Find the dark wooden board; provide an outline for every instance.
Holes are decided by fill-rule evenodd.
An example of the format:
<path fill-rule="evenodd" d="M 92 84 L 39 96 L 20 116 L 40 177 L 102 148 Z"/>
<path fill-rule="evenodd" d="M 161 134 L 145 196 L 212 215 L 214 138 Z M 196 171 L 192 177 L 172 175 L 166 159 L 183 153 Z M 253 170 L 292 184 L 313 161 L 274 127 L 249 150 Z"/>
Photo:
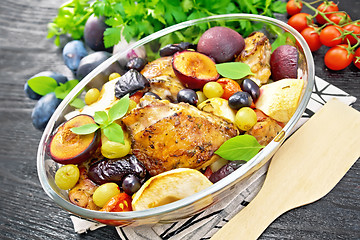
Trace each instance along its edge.
<path fill-rule="evenodd" d="M 54 46 L 51 40 L 46 39 L 46 25 L 57 15 L 57 8 L 65 1 L 47 0 L 32 1 L 28 0 L 2 0 L 0 7 L 0 153 L 0 239 L 119 239 L 115 229 L 111 227 L 102 228 L 90 233 L 79 235 L 75 233 L 68 213 L 53 203 L 43 190 L 37 177 L 36 162 L 36 156 L 37 146 L 41 136 L 41 132 L 33 128 L 30 117 L 35 101 L 26 98 L 23 89 L 25 81 L 31 76 L 41 71 L 49 70 L 62 73 L 72 79 L 72 74 L 63 63 L 60 49 Z M 313 204 L 302 207 L 286 213 L 276 220 L 262 235 L 260 239 L 360 239 L 360 161 L 358 161 L 335 188 L 327 196 Z M 360 70 L 353 66 L 337 72 L 326 69 L 323 62 L 326 47 L 313 54 L 316 65 L 316 75 L 323 78 L 354 96 L 360 99 Z M 345 0 L 340 2 L 340 7 L 348 12 L 355 19 L 359 19 L 360 1 Z M 358 100 L 353 106 L 360 111 L 360 105 Z"/>

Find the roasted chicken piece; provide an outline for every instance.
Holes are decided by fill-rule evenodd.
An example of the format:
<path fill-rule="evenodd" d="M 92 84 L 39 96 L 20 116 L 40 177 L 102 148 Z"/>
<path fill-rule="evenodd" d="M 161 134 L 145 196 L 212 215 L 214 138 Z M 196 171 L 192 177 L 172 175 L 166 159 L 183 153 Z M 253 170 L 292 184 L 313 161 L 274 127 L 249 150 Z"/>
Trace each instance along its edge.
<path fill-rule="evenodd" d="M 245 47 L 241 54 L 237 57 L 235 61 L 240 62 L 246 63 L 250 66 L 251 70 L 254 74 L 254 75 L 247 76 L 260 86 L 268 82 L 269 78 L 271 74 L 270 65 L 271 49 L 272 51 L 271 45 L 268 38 L 264 34 L 260 32 L 254 32 L 248 36 L 245 40 Z"/>
<path fill-rule="evenodd" d="M 270 143 L 273 139 L 282 129 L 278 122 L 269 117 L 267 117 L 263 120 L 258 122 L 246 133 L 253 136 L 254 136 L 261 145 L 265 146 Z"/>
<path fill-rule="evenodd" d="M 69 192 L 69 198 L 70 202 L 80 207 L 85 208 L 92 210 L 98 210 L 101 208 L 96 205 L 95 204 L 92 197 L 94 192 L 97 188 L 98 186 L 88 178 L 87 173 L 87 168 L 85 167 L 79 167 L 80 173 L 80 177 L 78 182 Z"/>
<path fill-rule="evenodd" d="M 185 88 L 175 75 L 172 66 L 172 57 L 162 57 L 151 62 L 147 64 L 141 72 L 150 82 L 150 92 L 156 93 L 161 99 L 166 99 L 172 102 L 176 102 L 177 98 L 177 94 L 181 89 Z"/>
<path fill-rule="evenodd" d="M 172 169 L 181 168 L 187 168 L 200 169 L 206 167 L 219 158 L 214 152 L 227 140 L 236 136 L 238 132 L 235 126 L 219 117 L 199 110 L 195 107 L 184 103 L 174 104 L 164 100 L 159 100 L 149 97 L 145 97 L 139 108 L 134 109 L 127 115 L 122 120 L 129 130 L 132 141 L 132 152 L 145 166 L 149 173 L 153 176 Z"/>

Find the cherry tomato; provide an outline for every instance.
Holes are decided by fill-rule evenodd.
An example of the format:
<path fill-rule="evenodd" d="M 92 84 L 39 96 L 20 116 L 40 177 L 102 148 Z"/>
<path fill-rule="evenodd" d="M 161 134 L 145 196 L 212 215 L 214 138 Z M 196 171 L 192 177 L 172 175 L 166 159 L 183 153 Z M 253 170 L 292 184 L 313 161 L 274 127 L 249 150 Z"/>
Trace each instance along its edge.
<path fill-rule="evenodd" d="M 308 27 L 301 31 L 301 34 L 304 38 L 309 46 L 310 50 L 313 51 L 317 51 L 322 45 L 321 41 L 320 43 L 320 38 L 319 34 L 315 31 L 315 29 L 311 27 Z"/>
<path fill-rule="evenodd" d="M 291 16 L 301 12 L 303 6 L 302 2 L 301 2 L 297 0 L 289 0 L 287 4 L 286 5 L 286 9 L 288 14 Z"/>
<path fill-rule="evenodd" d="M 207 178 L 211 178 L 210 177 L 212 174 L 213 173 L 210 167 L 211 166 L 208 166 L 205 171 L 204 174 Z"/>
<path fill-rule="evenodd" d="M 136 93 L 130 96 L 130 99 L 136 102 L 137 103 L 139 103 L 141 98 L 142 98 L 144 93 L 139 91 L 136 92 Z"/>
<path fill-rule="evenodd" d="M 352 31 L 354 35 L 355 34 L 359 36 L 357 37 L 360 38 L 360 27 L 359 25 L 351 24 L 350 24 L 345 26 L 344 25 L 343 29 L 348 31 Z M 350 44 L 353 45 L 357 43 L 357 40 L 351 35 L 346 35 L 343 42 L 345 43 L 349 42 L 346 40 L 349 40 Z"/>
<path fill-rule="evenodd" d="M 328 2 L 324 2 L 320 5 L 318 6 L 317 10 L 323 13 L 334 12 L 339 11 L 337 4 L 336 4 L 332 1 Z M 316 17 L 317 22 L 322 25 L 323 24 L 325 24 L 327 22 L 319 13 Z M 326 14 L 326 17 L 329 17 L 330 14 Z"/>
<path fill-rule="evenodd" d="M 341 35 L 342 29 L 339 27 L 332 25 L 328 25 L 330 26 L 326 26 L 323 30 L 322 28 L 320 35 L 320 40 L 322 44 L 326 46 L 331 47 L 338 45 L 342 43 Z"/>
<path fill-rule="evenodd" d="M 328 15 L 329 20 L 336 24 L 340 25 L 351 22 L 351 19 L 349 15 L 345 13 L 341 12 L 337 13 L 330 14 L 329 17 Z"/>
<path fill-rule="evenodd" d="M 132 211 L 132 204 L 131 206 L 132 199 L 129 195 L 123 192 L 123 193 L 118 194 L 111 198 L 100 211 L 109 212 L 117 212 Z M 126 221 L 116 220 L 108 220 L 94 219 L 104 224 L 112 225 L 116 226 L 123 225 L 127 223 Z"/>
<path fill-rule="evenodd" d="M 222 87 L 224 91 L 222 95 L 221 94 L 221 98 L 228 100 L 230 96 L 237 92 L 242 91 L 240 85 L 235 81 L 231 79 L 227 78 L 221 78 L 216 81 L 222 86 Z"/>
<path fill-rule="evenodd" d="M 311 16 L 309 15 L 311 14 L 303 13 L 299 13 L 293 16 L 288 20 L 288 24 L 294 28 L 299 32 L 300 32 L 307 27 L 308 27 L 308 21 L 307 17 Z M 313 23 L 312 19 L 311 22 Z"/>
<path fill-rule="evenodd" d="M 352 61 L 354 58 L 354 54 L 350 53 L 350 55 L 346 49 L 344 49 L 348 46 L 346 44 L 343 44 L 330 48 L 325 55 L 324 60 L 325 64 L 329 69 L 334 70 L 340 70 L 344 69 L 348 66 L 349 66 Z"/>
<path fill-rule="evenodd" d="M 355 65 L 359 70 L 360 68 L 360 46 L 355 52 L 353 61 Z"/>

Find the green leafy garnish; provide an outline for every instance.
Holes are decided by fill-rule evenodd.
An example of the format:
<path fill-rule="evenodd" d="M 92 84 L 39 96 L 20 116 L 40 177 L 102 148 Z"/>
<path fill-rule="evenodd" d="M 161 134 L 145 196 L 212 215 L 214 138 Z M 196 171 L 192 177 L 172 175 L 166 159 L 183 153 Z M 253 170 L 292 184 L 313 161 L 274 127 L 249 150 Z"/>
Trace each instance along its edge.
<path fill-rule="evenodd" d="M 73 80 L 68 81 L 64 83 L 59 83 L 60 85 L 56 82 L 56 80 L 50 77 L 44 76 L 38 76 L 40 77 L 35 77 L 28 80 L 28 84 L 31 89 L 36 93 L 42 96 L 43 96 L 54 91 L 56 98 L 61 99 L 63 100 L 69 93 L 79 82 L 79 81 L 75 79 Z M 77 98 L 70 102 L 71 107 L 72 106 L 78 108 L 82 108 L 85 104 L 81 99 Z"/>
<path fill-rule="evenodd" d="M 95 112 L 94 117 L 94 121 L 97 123 L 83 125 L 79 127 L 75 127 L 70 129 L 73 133 L 80 135 L 86 135 L 94 132 L 100 128 L 108 139 L 114 142 L 118 142 L 124 144 L 124 134 L 121 126 L 114 122 L 115 121 L 123 117 L 126 113 L 129 107 L 129 93 L 122 98 L 114 105 L 109 109 L 108 114 L 104 111 L 99 111 Z"/>
<path fill-rule="evenodd" d="M 218 73 L 224 77 L 236 80 L 236 79 L 240 79 L 249 75 L 253 75 L 249 65 L 241 62 L 228 62 L 226 63 L 216 64 L 216 68 Z"/>
<path fill-rule="evenodd" d="M 216 0 L 156 0 L 140 1 L 118 0 L 71 0 L 60 7 L 57 15 L 53 22 L 48 24 L 48 38 L 55 38 L 55 45 L 60 46 L 60 36 L 69 34 L 74 39 L 82 39 L 85 24 L 90 15 L 101 16 L 106 16 L 106 25 L 111 26 L 105 30 L 104 37 L 104 43 L 106 47 L 110 47 L 118 43 L 122 36 L 128 41 L 133 38 L 139 39 L 169 26 L 185 21 L 219 14 L 242 13 L 250 13 L 263 15 L 273 17 L 273 13 L 286 13 L 286 3 L 280 0 L 224 0 L 220 1 Z M 201 33 L 208 28 L 210 23 L 205 23 L 193 28 L 182 36 L 171 34 L 171 37 L 178 40 L 196 43 Z M 223 24 L 234 29 L 245 35 L 257 30 L 259 26 L 247 20 L 238 22 L 228 22 Z M 178 41 L 170 41 L 173 43 Z"/>
<path fill-rule="evenodd" d="M 230 139 L 223 143 L 220 147 L 215 153 L 216 154 L 225 159 L 230 160 L 241 160 L 248 161 L 251 159 L 258 153 L 260 149 L 264 148 L 264 146 L 260 145 L 256 139 L 256 138 L 251 135 L 244 134 L 246 135 L 240 135 Z"/>
<path fill-rule="evenodd" d="M 273 43 L 271 44 L 272 48 L 272 52 L 279 46 L 288 44 L 293 45 L 296 43 L 296 40 L 294 36 L 288 32 L 285 32 L 280 28 L 276 26 L 270 25 L 267 26 L 267 27 L 269 31 L 275 35 L 277 35 L 277 37 Z"/>

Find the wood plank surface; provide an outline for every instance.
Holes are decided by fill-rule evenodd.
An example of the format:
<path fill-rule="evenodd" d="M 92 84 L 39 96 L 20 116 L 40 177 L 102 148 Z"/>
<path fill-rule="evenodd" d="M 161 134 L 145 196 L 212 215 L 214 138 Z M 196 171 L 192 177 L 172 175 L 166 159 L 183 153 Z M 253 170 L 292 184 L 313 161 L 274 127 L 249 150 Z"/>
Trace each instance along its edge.
<path fill-rule="evenodd" d="M 56 47 L 51 40 L 46 39 L 47 31 L 46 25 L 56 16 L 58 7 L 65 1 L 47 0 L 32 1 L 28 0 L 2 0 L 0 8 L 0 157 L 0 239 L 119 239 L 115 229 L 111 227 L 105 227 L 89 233 L 81 235 L 74 233 L 72 224 L 67 212 L 53 203 L 43 190 L 37 177 L 36 164 L 36 156 L 37 146 L 41 136 L 41 132 L 33 128 L 30 117 L 35 101 L 26 98 L 23 89 L 25 81 L 31 76 L 41 71 L 49 70 L 62 73 L 72 79 L 72 74 L 62 62 L 61 49 Z M 357 161 L 346 175 L 334 189 L 324 198 L 312 204 L 291 211 L 283 215 L 271 224 L 269 228 L 263 233 L 260 239 L 360 239 L 360 161 Z M 327 69 L 322 61 L 327 47 L 322 47 L 314 56 L 316 68 L 316 75 L 324 79 L 354 96 L 360 99 L 360 70 L 353 66 L 341 71 L 332 71 Z M 353 19 L 360 19 L 360 1 L 340 0 L 339 7 L 348 12 Z M 352 106 L 356 109 L 360 110 L 359 100 Z"/>

